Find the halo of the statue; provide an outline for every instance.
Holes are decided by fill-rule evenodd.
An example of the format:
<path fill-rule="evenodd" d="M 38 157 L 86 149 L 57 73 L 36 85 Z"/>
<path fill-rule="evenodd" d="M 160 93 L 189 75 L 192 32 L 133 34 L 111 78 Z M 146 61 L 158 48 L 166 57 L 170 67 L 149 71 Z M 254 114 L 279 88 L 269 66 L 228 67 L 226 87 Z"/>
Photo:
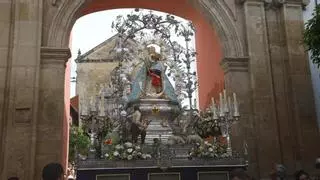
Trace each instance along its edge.
<path fill-rule="evenodd" d="M 165 59 L 161 59 L 162 60 L 170 61 L 174 61 L 175 59 L 172 47 L 166 38 L 165 40 L 158 35 L 147 35 L 145 36 L 141 37 L 137 40 L 143 45 L 140 47 L 144 48 L 152 46 L 156 47 L 156 53 L 161 54 L 159 55 L 163 58 L 165 57 Z M 181 47 L 179 46 L 179 48 L 183 48 Z M 173 42 L 174 44 L 176 43 L 174 42 Z M 177 47 L 174 48 L 177 49 Z"/>
<path fill-rule="evenodd" d="M 177 37 L 179 37 L 186 41 L 190 41 L 190 37 L 194 35 L 195 30 L 191 22 L 187 24 L 176 20 L 174 16 L 168 13 L 165 18 L 159 15 L 153 14 L 153 11 L 147 11 L 150 13 L 143 13 L 143 11 L 134 11 L 126 16 L 118 16 L 116 20 L 112 24 L 112 28 L 119 33 L 122 38 L 124 43 L 129 39 L 136 39 L 137 35 L 141 38 L 137 41 L 141 42 L 141 39 L 148 34 L 145 33 L 144 30 L 153 31 L 152 38 L 159 36 L 162 40 L 161 44 L 167 44 L 170 48 L 167 50 L 172 52 L 172 56 L 175 61 L 179 58 L 178 52 L 181 51 L 182 45 L 179 46 L 177 42 L 173 40 L 171 35 L 173 34 Z M 190 49 L 188 46 L 186 49 Z M 149 42 L 149 44 L 153 42 Z"/>

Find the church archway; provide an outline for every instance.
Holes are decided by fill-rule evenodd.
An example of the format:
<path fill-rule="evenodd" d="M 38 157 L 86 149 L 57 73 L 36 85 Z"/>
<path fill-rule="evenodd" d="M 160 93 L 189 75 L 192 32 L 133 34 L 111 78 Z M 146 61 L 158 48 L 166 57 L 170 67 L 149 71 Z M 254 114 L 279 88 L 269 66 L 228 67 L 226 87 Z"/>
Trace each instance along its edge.
<path fill-rule="evenodd" d="M 199 89 L 200 108 L 204 108 L 210 102 L 204 100 L 211 94 L 220 92 L 224 85 L 224 73 L 220 65 L 221 59 L 235 58 L 242 57 L 246 55 L 242 37 L 237 29 L 237 26 L 228 6 L 223 1 L 197 0 L 177 0 L 173 2 L 169 0 L 158 1 L 136 0 L 136 1 L 124 0 L 120 1 L 116 0 L 103 1 L 105 0 L 82 0 L 80 1 L 57 1 L 56 5 L 58 8 L 56 13 L 52 18 L 49 23 L 44 23 L 42 35 L 42 47 L 43 51 L 51 51 L 50 49 L 56 49 L 67 50 L 69 46 L 69 38 L 71 30 L 76 20 L 82 16 L 99 11 L 111 9 L 124 8 L 141 8 L 150 9 L 170 13 L 190 20 L 194 23 L 196 30 L 196 50 L 198 53 L 198 67 L 201 71 L 198 70 L 199 83 L 201 87 Z M 65 147 L 62 147 L 65 155 Z"/>
<path fill-rule="evenodd" d="M 103 10 L 121 8 L 141 8 L 152 9 L 173 14 L 192 21 L 196 28 L 196 50 L 199 54 L 197 58 L 198 60 L 197 67 L 202 70 L 198 72 L 200 89 L 199 87 L 199 105 L 202 110 L 209 104 L 208 96 L 212 96 L 224 86 L 224 73 L 220 66 L 220 61 L 225 58 L 243 57 L 245 55 L 244 48 L 241 37 L 237 31 L 235 22 L 229 8 L 224 2 L 216 1 L 211 2 L 206 0 L 200 1 L 193 0 L 189 1 L 185 0 L 180 0 L 172 2 L 167 0 L 165 1 L 148 1 L 144 0 L 132 1 L 105 1 L 98 0 L 94 1 L 64 1 L 49 27 L 48 32 L 44 32 L 45 39 L 43 39 L 43 46 L 67 48 L 69 44 L 69 35 L 75 21 L 80 17 L 87 14 Z M 207 74 L 211 74 L 215 79 L 209 78 Z"/>

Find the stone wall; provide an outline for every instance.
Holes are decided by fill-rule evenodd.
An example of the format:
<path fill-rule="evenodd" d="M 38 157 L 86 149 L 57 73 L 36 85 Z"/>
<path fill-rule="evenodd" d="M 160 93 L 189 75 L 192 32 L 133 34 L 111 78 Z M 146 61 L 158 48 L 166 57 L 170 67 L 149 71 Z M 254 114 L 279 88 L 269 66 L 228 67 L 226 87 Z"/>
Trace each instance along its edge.
<path fill-rule="evenodd" d="M 79 106 L 80 110 L 79 111 L 82 115 L 84 110 L 89 110 L 90 108 L 90 102 L 92 97 L 100 96 L 99 95 L 99 93 L 101 89 L 101 85 L 105 87 L 109 86 L 110 78 L 110 74 L 113 69 L 118 65 L 118 62 L 100 62 L 96 63 L 92 62 L 86 62 L 82 63 L 78 63 L 77 66 L 77 77 L 76 90 L 76 94 L 79 95 Z"/>

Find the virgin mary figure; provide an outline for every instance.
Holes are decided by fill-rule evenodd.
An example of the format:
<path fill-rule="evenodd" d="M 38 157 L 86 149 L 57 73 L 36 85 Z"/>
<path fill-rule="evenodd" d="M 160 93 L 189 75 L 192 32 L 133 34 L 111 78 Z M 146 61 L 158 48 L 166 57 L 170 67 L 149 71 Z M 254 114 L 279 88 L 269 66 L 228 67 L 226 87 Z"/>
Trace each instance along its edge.
<path fill-rule="evenodd" d="M 157 99 L 166 99 L 171 101 L 174 103 L 178 103 L 177 97 L 173 87 L 165 73 L 166 68 L 163 60 L 160 54 L 156 52 L 155 46 L 149 46 L 148 49 L 148 56 L 143 58 L 142 66 L 138 67 L 137 72 L 133 74 L 131 93 L 128 97 L 128 103 L 134 102 L 144 98 Z"/>

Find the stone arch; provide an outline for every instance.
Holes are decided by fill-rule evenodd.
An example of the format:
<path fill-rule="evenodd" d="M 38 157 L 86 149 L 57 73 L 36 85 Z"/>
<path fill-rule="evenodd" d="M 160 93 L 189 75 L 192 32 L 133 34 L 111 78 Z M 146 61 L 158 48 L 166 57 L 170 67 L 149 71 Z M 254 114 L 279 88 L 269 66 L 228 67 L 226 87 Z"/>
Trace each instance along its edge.
<path fill-rule="evenodd" d="M 241 57 L 245 55 L 244 50 L 243 42 L 239 33 L 237 30 L 236 23 L 234 19 L 231 14 L 230 10 L 226 3 L 222 0 L 213 1 L 209 0 L 190 0 L 190 2 L 196 9 L 204 14 L 207 20 L 211 23 L 217 34 L 221 44 L 222 45 L 223 57 Z M 89 0 L 80 0 L 76 1 L 63 1 L 50 26 L 48 34 L 48 38 L 43 40 L 43 46 L 66 48 L 68 45 L 70 32 L 72 28 L 74 23 L 78 18 L 82 16 L 80 12 L 83 7 L 85 7 Z"/>

